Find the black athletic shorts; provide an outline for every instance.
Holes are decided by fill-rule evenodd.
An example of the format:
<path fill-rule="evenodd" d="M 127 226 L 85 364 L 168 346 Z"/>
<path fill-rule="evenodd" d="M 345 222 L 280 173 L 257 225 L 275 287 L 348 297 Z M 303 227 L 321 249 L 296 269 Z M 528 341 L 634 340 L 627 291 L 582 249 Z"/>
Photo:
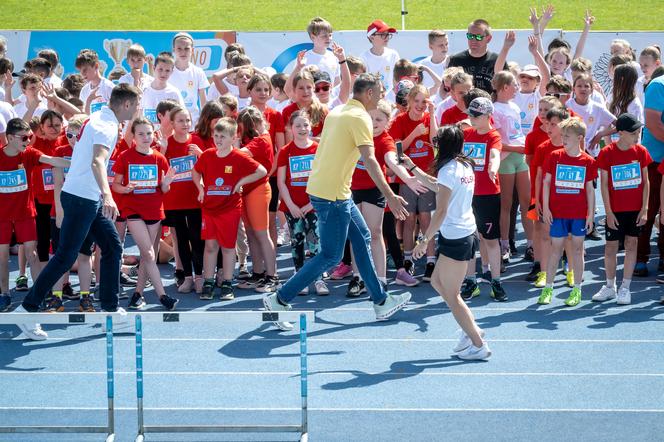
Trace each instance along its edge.
<path fill-rule="evenodd" d="M 476 232 L 468 236 L 457 239 L 446 239 L 440 233 L 438 236 L 438 253 L 457 261 L 468 261 L 475 257 L 476 253 L 479 249 L 479 239 Z"/>
<path fill-rule="evenodd" d="M 381 191 L 377 188 L 370 189 L 352 190 L 353 201 L 356 205 L 362 203 L 368 203 L 376 206 L 382 208 L 386 208 L 386 200 L 384 196 Z"/>
<path fill-rule="evenodd" d="M 639 211 L 630 211 L 628 212 L 620 212 L 614 213 L 617 221 L 618 225 L 616 230 L 609 228 L 607 223 L 605 227 L 605 233 L 606 241 L 618 241 L 622 239 L 626 236 L 636 237 L 640 236 L 643 226 L 637 226 L 638 217 Z"/>
<path fill-rule="evenodd" d="M 478 231 L 482 236 L 482 238 L 489 240 L 500 239 L 500 193 L 493 195 L 478 195 L 473 197 L 472 203 L 472 207 L 475 218 Z"/>
<path fill-rule="evenodd" d="M 162 220 L 145 220 L 138 214 L 132 214 L 127 217 L 127 220 L 133 220 L 138 219 L 143 220 L 146 225 L 153 225 L 158 223 Z"/>

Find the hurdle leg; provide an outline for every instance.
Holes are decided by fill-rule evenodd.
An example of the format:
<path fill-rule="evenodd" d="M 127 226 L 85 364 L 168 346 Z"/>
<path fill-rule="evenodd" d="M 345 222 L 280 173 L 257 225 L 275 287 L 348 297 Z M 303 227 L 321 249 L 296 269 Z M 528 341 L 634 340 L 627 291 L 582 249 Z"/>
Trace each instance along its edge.
<path fill-rule="evenodd" d="M 112 318 L 109 314 L 106 318 L 106 338 L 107 360 L 107 387 L 108 409 L 108 434 L 105 442 L 112 442 L 115 440 L 114 423 L 114 367 L 113 328 Z"/>
<path fill-rule="evenodd" d="M 307 402 L 308 396 L 308 387 L 307 350 L 307 330 L 306 317 L 303 313 L 300 317 L 300 362 L 301 368 L 300 373 L 301 379 L 302 423 L 301 437 L 300 442 L 308 442 L 308 406 Z"/>
<path fill-rule="evenodd" d="M 136 380 L 137 402 L 138 433 L 134 442 L 143 442 L 145 429 L 144 424 L 143 395 L 143 348 L 142 325 L 141 315 L 136 315 L 135 325 L 136 329 L 135 337 L 136 345 L 135 351 L 136 355 Z"/>

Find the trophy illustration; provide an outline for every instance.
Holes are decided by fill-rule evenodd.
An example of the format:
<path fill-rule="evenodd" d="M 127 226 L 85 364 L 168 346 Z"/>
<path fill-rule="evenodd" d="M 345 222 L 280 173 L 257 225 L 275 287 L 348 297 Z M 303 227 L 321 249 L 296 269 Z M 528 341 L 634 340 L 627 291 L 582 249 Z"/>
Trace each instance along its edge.
<path fill-rule="evenodd" d="M 122 61 L 125 59 L 128 48 L 132 45 L 132 39 L 115 39 L 111 40 L 105 39 L 103 42 L 103 47 L 114 62 L 114 66 L 108 76 L 109 80 L 116 81 L 128 72 L 122 67 Z"/>

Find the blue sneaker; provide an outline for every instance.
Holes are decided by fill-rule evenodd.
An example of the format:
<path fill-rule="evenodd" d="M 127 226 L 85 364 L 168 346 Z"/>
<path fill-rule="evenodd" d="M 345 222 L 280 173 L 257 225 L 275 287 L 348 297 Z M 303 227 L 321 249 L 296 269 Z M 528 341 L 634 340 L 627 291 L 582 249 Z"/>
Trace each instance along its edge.
<path fill-rule="evenodd" d="M 642 262 L 637 262 L 634 269 L 633 274 L 635 276 L 643 277 L 647 277 L 649 272 L 647 266 L 647 264 Z"/>
<path fill-rule="evenodd" d="M 4 295 L 0 295 L 0 312 L 4 312 L 8 310 L 11 305 L 11 298 L 9 295 L 3 294 Z"/>

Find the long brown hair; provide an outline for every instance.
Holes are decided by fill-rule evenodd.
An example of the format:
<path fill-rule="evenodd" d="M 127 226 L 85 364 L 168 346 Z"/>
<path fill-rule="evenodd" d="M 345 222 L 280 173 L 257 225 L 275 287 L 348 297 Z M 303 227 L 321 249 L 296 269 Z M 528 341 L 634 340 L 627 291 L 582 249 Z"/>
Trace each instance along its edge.
<path fill-rule="evenodd" d="M 212 137 L 212 133 L 211 122 L 216 119 L 224 117 L 223 109 L 220 102 L 215 100 L 206 103 L 202 108 L 198 122 L 195 129 L 196 133 L 203 139 L 207 139 Z"/>
<path fill-rule="evenodd" d="M 631 63 L 618 65 L 615 69 L 611 104 L 609 106 L 609 110 L 616 116 L 627 112 L 628 106 L 636 97 L 635 88 L 638 78 L 638 73 L 636 69 Z"/>
<path fill-rule="evenodd" d="M 316 126 L 325 119 L 326 112 L 326 108 L 318 99 L 315 95 L 312 95 L 312 100 L 308 107 L 305 109 L 311 118 L 311 125 Z M 313 84 L 315 84 L 312 74 L 306 70 L 302 70 L 293 77 L 293 89 L 295 89 L 300 81 L 309 81 Z"/>

